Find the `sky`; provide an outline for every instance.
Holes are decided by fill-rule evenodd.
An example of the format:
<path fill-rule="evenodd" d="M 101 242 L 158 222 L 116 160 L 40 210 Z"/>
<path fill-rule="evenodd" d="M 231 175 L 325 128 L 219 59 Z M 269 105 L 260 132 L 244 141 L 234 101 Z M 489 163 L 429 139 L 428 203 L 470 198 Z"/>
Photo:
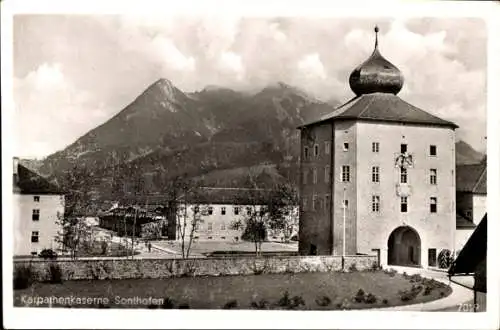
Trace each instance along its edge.
<path fill-rule="evenodd" d="M 486 148 L 486 58 L 487 32 L 485 23 L 480 18 L 333 18 L 295 17 L 188 16 L 15 15 L 13 28 L 15 128 L 17 133 L 16 154 L 21 157 L 42 158 L 62 149 L 90 130 L 103 123 L 120 111 L 159 78 L 166 78 L 183 91 L 192 92 L 213 85 L 245 91 L 254 91 L 280 81 L 300 88 L 320 100 L 345 102 L 354 96 L 348 84 L 349 73 L 372 53 L 374 42 L 374 26 L 379 25 L 379 49 L 382 55 L 402 71 L 406 82 L 399 96 L 408 102 L 438 116 L 458 124 L 457 136 L 483 153 Z"/>

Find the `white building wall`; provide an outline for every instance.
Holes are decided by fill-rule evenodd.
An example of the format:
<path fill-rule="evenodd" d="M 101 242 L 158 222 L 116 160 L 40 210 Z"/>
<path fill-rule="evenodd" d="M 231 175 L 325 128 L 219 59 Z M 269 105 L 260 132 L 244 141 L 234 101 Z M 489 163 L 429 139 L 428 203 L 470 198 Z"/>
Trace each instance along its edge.
<path fill-rule="evenodd" d="M 474 224 L 478 225 L 486 213 L 487 211 L 487 196 L 485 195 L 474 194 L 472 197 L 473 201 L 472 200 L 473 206 L 473 220 Z"/>
<path fill-rule="evenodd" d="M 60 226 L 57 222 L 60 216 L 64 215 L 64 196 L 60 195 L 28 195 L 14 194 L 14 226 L 15 230 L 14 243 L 14 255 L 29 255 L 33 252 L 38 253 L 47 248 L 53 249 L 54 251 L 59 250 L 60 246 L 56 241 Z M 35 230 L 39 233 L 39 238 L 37 244 L 31 241 L 32 234 Z M 39 220 L 35 222 L 32 218 L 33 210 L 39 210 Z M 35 196 L 39 196 L 39 202 L 35 201 Z"/>
<path fill-rule="evenodd" d="M 382 265 L 387 263 L 389 235 L 398 227 L 407 225 L 415 229 L 420 237 L 421 243 L 420 261 L 422 266 L 427 267 L 428 248 L 436 248 L 438 254 L 441 249 L 453 249 L 456 223 L 455 198 L 455 134 L 451 128 L 419 126 L 383 123 L 357 122 L 356 192 L 357 208 L 357 241 L 358 253 L 373 254 L 372 249 L 380 249 Z M 414 167 L 408 169 L 408 188 L 411 192 L 408 198 L 408 213 L 400 212 L 400 197 L 396 192 L 400 177 L 399 169 L 395 165 L 395 159 L 403 143 L 408 144 L 408 153 L 413 154 Z M 372 195 L 380 195 L 380 213 L 372 212 L 371 207 Z M 380 183 L 371 183 L 372 166 L 380 166 Z M 430 213 L 430 197 L 438 197 L 438 213 Z M 437 169 L 437 185 L 430 185 L 430 168 Z M 429 145 L 437 145 L 437 156 L 429 156 Z M 372 153 L 372 142 L 379 142 L 379 153 Z"/>
<path fill-rule="evenodd" d="M 467 241 L 468 241 L 475 229 L 476 228 L 460 228 L 456 230 L 455 237 L 455 251 L 458 253 L 465 245 Z"/>
<path fill-rule="evenodd" d="M 253 212 L 259 212 L 262 206 L 258 205 L 243 205 L 221 204 L 204 204 L 198 206 L 199 210 L 197 223 L 198 227 L 195 232 L 194 237 L 198 240 L 222 240 L 231 241 L 240 240 L 244 230 L 244 226 L 238 230 L 232 229 L 232 224 L 240 220 L 243 225 L 247 215 L 247 207 Z M 186 222 L 186 237 L 188 237 L 192 227 L 193 219 L 195 215 L 195 205 L 188 205 L 187 210 L 187 221 L 184 220 L 184 215 L 183 210 L 179 210 L 178 225 L 182 225 Z M 298 206 L 295 206 L 292 213 L 298 228 Z M 210 206 L 212 209 L 212 214 L 207 213 Z M 177 232 L 177 240 L 183 239 Z M 235 214 L 235 208 L 238 208 L 238 214 Z M 225 214 L 222 213 L 225 208 Z M 297 229 L 293 232 L 297 232 Z"/>

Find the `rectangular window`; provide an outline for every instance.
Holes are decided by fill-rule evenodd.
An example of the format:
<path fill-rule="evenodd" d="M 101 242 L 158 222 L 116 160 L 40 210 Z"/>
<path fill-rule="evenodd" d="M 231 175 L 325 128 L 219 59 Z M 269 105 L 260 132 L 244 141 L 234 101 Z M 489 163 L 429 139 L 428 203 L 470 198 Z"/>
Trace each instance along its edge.
<path fill-rule="evenodd" d="M 406 213 L 408 210 L 408 198 L 406 197 L 401 197 L 401 212 Z"/>
<path fill-rule="evenodd" d="M 343 149 L 344 151 L 348 151 L 349 149 L 349 143 L 343 143 Z"/>
<path fill-rule="evenodd" d="M 221 223 L 220 226 L 220 230 L 226 230 L 226 228 L 225 223 Z"/>
<path fill-rule="evenodd" d="M 308 170 L 306 169 L 304 169 L 303 172 L 303 184 L 307 184 L 308 178 L 307 179 L 308 174 Z"/>
<path fill-rule="evenodd" d="M 349 204 L 348 201 L 349 200 L 343 200 L 343 204 L 342 204 L 344 208 L 346 208 L 347 209 Z"/>
<path fill-rule="evenodd" d="M 38 243 L 39 241 L 39 232 L 37 231 L 32 231 L 31 236 L 31 242 L 34 243 Z"/>
<path fill-rule="evenodd" d="M 200 231 L 201 229 L 202 228 L 200 223 L 198 221 L 195 225 L 195 229 L 196 231 Z"/>
<path fill-rule="evenodd" d="M 377 153 L 379 152 L 379 142 L 372 142 L 372 152 Z"/>
<path fill-rule="evenodd" d="M 325 183 L 329 183 L 330 181 L 330 166 L 328 165 L 325 166 L 324 175 L 324 179 Z"/>
<path fill-rule="evenodd" d="M 407 151 L 407 144 L 401 144 L 400 148 L 400 152 L 402 153 L 406 153 Z"/>
<path fill-rule="evenodd" d="M 342 168 L 342 173 L 341 171 L 342 178 L 342 182 L 349 182 L 350 180 L 350 167 L 345 165 L 343 165 Z"/>
<path fill-rule="evenodd" d="M 400 167 L 400 183 L 407 183 L 408 179 L 407 169 L 402 167 L 401 169 Z"/>
<path fill-rule="evenodd" d="M 212 231 L 213 229 L 213 223 L 212 222 L 208 222 L 207 225 L 207 229 L 208 231 Z"/>
<path fill-rule="evenodd" d="M 437 266 L 437 251 L 435 248 L 431 248 L 429 249 L 428 250 L 428 266 L 434 267 Z"/>
<path fill-rule="evenodd" d="M 233 207 L 233 209 L 234 215 L 238 215 L 239 213 L 239 207 Z"/>
<path fill-rule="evenodd" d="M 38 221 L 40 218 L 40 210 L 38 209 L 33 209 L 32 212 L 32 220 L 34 221 Z"/>
<path fill-rule="evenodd" d="M 330 205 L 330 195 L 328 194 L 326 194 L 324 200 L 325 210 L 328 210 Z"/>
<path fill-rule="evenodd" d="M 432 213 L 436 213 L 437 211 L 437 198 L 435 197 L 431 197 L 430 200 L 430 212 Z"/>
<path fill-rule="evenodd" d="M 247 207 L 247 216 L 251 216 L 252 215 L 252 211 L 251 207 Z"/>
<path fill-rule="evenodd" d="M 330 141 L 325 141 L 324 145 L 325 149 L 325 154 L 328 154 L 326 155 L 330 154 L 331 146 Z"/>
<path fill-rule="evenodd" d="M 226 213 L 226 207 L 221 207 L 221 215 L 225 215 Z"/>
<path fill-rule="evenodd" d="M 314 156 L 317 157 L 319 156 L 319 146 L 320 145 L 316 144 L 314 146 Z"/>
<path fill-rule="evenodd" d="M 471 220 L 473 217 L 473 212 L 471 210 L 467 210 L 465 213 L 466 217 Z"/>
<path fill-rule="evenodd" d="M 313 168 L 313 184 L 316 184 L 317 182 L 317 169 L 315 168 Z"/>
<path fill-rule="evenodd" d="M 208 213 L 209 215 L 213 215 L 213 208 L 214 207 L 210 206 L 208 208 Z"/>
<path fill-rule="evenodd" d="M 430 145 L 429 151 L 429 155 L 432 156 L 437 156 L 437 146 L 435 145 Z"/>
<path fill-rule="evenodd" d="M 194 213 L 197 214 L 199 213 L 199 206 L 195 206 L 194 209 Z"/>
<path fill-rule="evenodd" d="M 302 210 L 305 211 L 307 210 L 307 197 L 303 197 L 302 202 Z"/>
<path fill-rule="evenodd" d="M 380 210 L 380 196 L 376 195 L 375 195 L 373 196 L 372 197 L 372 212 L 379 212 Z"/>
<path fill-rule="evenodd" d="M 315 195 L 313 195 L 312 198 L 312 210 L 315 211 L 316 209 L 317 196 Z"/>
<path fill-rule="evenodd" d="M 379 167 L 377 166 L 373 166 L 372 169 L 372 182 L 376 182 L 375 183 L 381 182 L 379 180 Z"/>
<path fill-rule="evenodd" d="M 437 169 L 430 169 L 430 184 L 435 185 L 437 184 Z"/>
<path fill-rule="evenodd" d="M 34 202 L 40 202 L 40 196 L 34 196 L 33 198 Z"/>
<path fill-rule="evenodd" d="M 308 147 L 304 147 L 304 160 L 307 160 L 309 156 L 309 149 Z"/>

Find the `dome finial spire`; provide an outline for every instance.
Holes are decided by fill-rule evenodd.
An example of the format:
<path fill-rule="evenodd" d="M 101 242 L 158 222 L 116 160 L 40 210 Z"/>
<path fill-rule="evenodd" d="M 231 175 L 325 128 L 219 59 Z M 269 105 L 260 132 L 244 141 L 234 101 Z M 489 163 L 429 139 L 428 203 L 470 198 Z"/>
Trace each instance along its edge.
<path fill-rule="evenodd" d="M 375 33 L 375 49 L 379 48 L 378 47 L 378 35 L 379 29 L 377 25 L 376 25 L 374 29 Z"/>

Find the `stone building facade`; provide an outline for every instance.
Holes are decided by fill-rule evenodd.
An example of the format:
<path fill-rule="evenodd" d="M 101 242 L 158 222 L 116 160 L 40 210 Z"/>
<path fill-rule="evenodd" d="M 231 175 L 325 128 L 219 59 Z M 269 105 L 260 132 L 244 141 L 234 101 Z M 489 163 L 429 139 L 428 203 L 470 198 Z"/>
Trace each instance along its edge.
<path fill-rule="evenodd" d="M 328 255 L 378 254 L 382 264 L 392 264 L 433 266 L 440 251 L 444 249 L 454 250 L 455 218 L 455 124 L 439 118 L 408 103 L 396 96 L 403 86 L 404 79 L 400 71 L 379 53 L 377 38 L 374 51 L 368 59 L 353 71 L 350 77 L 350 86 L 356 96 L 351 100 L 318 119 L 301 127 L 301 170 L 300 193 L 301 202 L 299 226 L 299 252 L 304 255 L 313 254 Z"/>

